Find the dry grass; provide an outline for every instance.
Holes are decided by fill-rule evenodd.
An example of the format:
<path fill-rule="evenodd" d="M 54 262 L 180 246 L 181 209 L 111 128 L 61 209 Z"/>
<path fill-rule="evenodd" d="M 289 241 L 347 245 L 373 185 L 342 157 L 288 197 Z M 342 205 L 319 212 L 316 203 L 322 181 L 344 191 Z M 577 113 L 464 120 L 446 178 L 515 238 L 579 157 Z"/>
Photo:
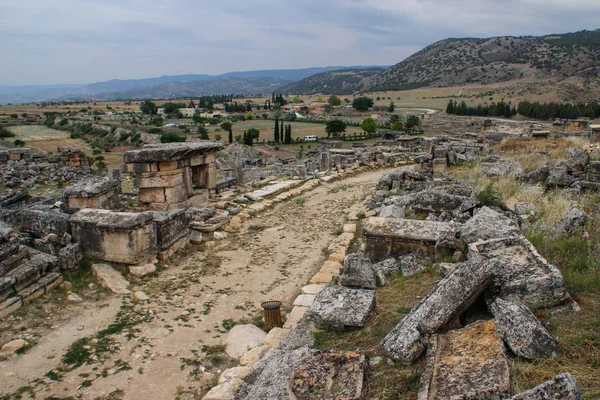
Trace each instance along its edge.
<path fill-rule="evenodd" d="M 377 289 L 377 312 L 362 330 L 348 332 L 316 331 L 317 342 L 315 347 L 328 350 L 334 348 L 351 351 L 358 349 L 365 350 L 367 357 L 386 356 L 380 345 L 382 339 L 431 289 L 439 276 L 433 273 L 426 273 L 411 277 L 398 276 L 390 280 L 384 288 Z M 378 365 L 372 367 L 369 373 L 367 390 L 363 393 L 365 398 L 398 399 L 414 399 L 418 390 L 420 362 L 408 367 L 396 362 L 391 366 L 384 361 Z"/>

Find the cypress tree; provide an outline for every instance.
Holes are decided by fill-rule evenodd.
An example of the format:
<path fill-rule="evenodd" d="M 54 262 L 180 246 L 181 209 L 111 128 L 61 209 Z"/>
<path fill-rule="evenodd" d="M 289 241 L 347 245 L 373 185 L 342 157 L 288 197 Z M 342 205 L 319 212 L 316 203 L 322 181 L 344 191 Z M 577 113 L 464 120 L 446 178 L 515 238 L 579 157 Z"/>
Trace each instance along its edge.
<path fill-rule="evenodd" d="M 280 129 L 280 136 L 281 141 L 285 143 L 285 133 L 284 126 L 284 122 L 282 119 Z"/>
<path fill-rule="evenodd" d="M 279 143 L 279 135 L 280 137 L 279 130 L 279 124 L 277 116 L 275 119 L 274 134 L 274 141 L 275 143 Z"/>
<path fill-rule="evenodd" d="M 229 144 L 232 144 L 233 140 L 232 128 L 230 125 L 228 132 L 228 138 Z"/>

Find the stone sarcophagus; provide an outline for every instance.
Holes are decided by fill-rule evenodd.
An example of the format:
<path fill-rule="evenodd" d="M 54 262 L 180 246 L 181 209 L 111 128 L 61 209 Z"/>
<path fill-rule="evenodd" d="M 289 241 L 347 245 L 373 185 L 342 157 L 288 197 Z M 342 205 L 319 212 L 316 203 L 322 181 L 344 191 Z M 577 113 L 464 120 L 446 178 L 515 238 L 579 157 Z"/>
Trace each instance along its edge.
<path fill-rule="evenodd" d="M 154 216 L 152 212 L 130 213 L 112 212 L 108 210 L 94 209 L 83 209 L 72 215 L 71 224 L 73 239 L 79 244 L 86 255 L 101 260 L 127 264 L 136 264 L 154 258 L 158 252 L 156 224 L 153 222 Z"/>
<path fill-rule="evenodd" d="M 224 147 L 223 142 L 203 141 L 204 142 L 146 145 L 142 149 L 126 152 L 123 157 L 124 161 L 123 172 L 134 175 L 134 184 L 139 190 L 140 203 L 146 203 L 151 210 L 168 210 L 198 205 L 206 202 L 210 192 L 216 188 L 216 168 L 214 160 L 214 153 Z"/>
<path fill-rule="evenodd" d="M 116 209 L 119 205 L 120 183 L 119 179 L 113 179 L 111 177 L 103 179 L 93 178 L 82 181 L 68 188 L 65 192 L 66 201 L 68 209 L 72 210 L 76 210 L 84 208 L 111 209 Z"/>

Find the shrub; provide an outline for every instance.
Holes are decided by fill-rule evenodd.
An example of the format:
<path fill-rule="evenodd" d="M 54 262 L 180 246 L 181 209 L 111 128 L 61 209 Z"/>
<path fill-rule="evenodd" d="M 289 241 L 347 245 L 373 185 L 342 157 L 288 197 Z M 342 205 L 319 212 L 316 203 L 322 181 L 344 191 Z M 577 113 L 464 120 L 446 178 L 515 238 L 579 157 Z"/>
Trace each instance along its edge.
<path fill-rule="evenodd" d="M 504 205 L 502 196 L 500 192 L 494 187 L 492 183 L 489 183 L 484 189 L 477 193 L 476 197 L 481 206 L 498 207 L 503 207 Z"/>
<path fill-rule="evenodd" d="M 150 128 L 149 130 L 148 128 L 148 133 L 155 134 L 159 134 L 163 132 L 164 131 L 160 128 Z"/>
<path fill-rule="evenodd" d="M 163 133 L 160 138 L 161 143 L 181 142 L 185 142 L 186 138 L 175 133 Z"/>
<path fill-rule="evenodd" d="M 3 127 L 0 127 L 0 138 L 3 138 L 14 137 L 15 135 L 7 129 Z"/>

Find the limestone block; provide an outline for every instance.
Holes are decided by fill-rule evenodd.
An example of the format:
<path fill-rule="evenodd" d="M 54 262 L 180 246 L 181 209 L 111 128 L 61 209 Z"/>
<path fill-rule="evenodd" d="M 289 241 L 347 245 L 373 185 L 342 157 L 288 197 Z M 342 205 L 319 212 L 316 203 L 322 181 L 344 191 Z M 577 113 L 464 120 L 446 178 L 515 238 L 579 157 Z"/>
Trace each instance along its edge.
<path fill-rule="evenodd" d="M 23 348 L 24 347 L 28 345 L 28 342 L 22 339 L 16 339 L 18 340 L 13 340 L 3 345 L 1 349 L 0 350 L 0 356 L 4 356 L 4 357 L 12 355 Z"/>
<path fill-rule="evenodd" d="M 271 329 L 263 341 L 262 340 L 261 346 L 272 346 L 279 349 L 279 344 L 283 338 L 289 331 L 289 329 L 278 328 L 276 327 Z"/>
<path fill-rule="evenodd" d="M 252 368 L 245 366 L 239 366 L 228 369 L 223 372 L 219 378 L 219 383 L 223 383 L 229 380 L 234 379 L 239 379 L 243 380 L 252 372 Z"/>
<path fill-rule="evenodd" d="M 102 285 L 110 290 L 114 293 L 119 294 L 129 294 L 130 292 L 127 288 L 129 287 L 130 283 L 117 271 L 109 265 L 105 264 L 92 264 L 91 268 L 94 274 L 99 281 Z"/>
<path fill-rule="evenodd" d="M 188 200 L 188 193 L 185 185 L 181 184 L 176 186 L 170 187 L 166 187 L 164 190 L 166 202 L 171 203 L 179 203 Z"/>
<path fill-rule="evenodd" d="M 385 337 L 382 342 L 384 350 L 393 358 L 407 364 L 414 362 L 423 352 L 429 336 L 443 328 L 468 308 L 475 300 L 489 285 L 497 265 L 496 260 L 486 260 L 481 262 L 471 263 L 465 263 L 446 278 L 439 282 L 437 286 L 407 315 Z"/>
<path fill-rule="evenodd" d="M 364 354 L 349 351 L 347 352 L 317 352 L 300 363 L 293 374 L 291 389 L 294 394 L 293 398 L 304 399 L 330 399 L 349 400 L 362 398 L 366 363 Z"/>
<path fill-rule="evenodd" d="M 254 364 L 258 360 L 259 360 L 264 351 L 267 352 L 271 349 L 274 349 L 274 347 L 261 345 L 253 348 L 247 352 L 241 357 L 239 361 L 241 366 L 250 366 Z"/>
<path fill-rule="evenodd" d="M 344 268 L 342 264 L 338 262 L 334 261 L 325 261 L 321 269 L 320 268 L 320 272 L 326 273 L 330 273 L 334 275 L 338 275 L 342 272 Z"/>
<path fill-rule="evenodd" d="M 356 224 L 344 224 L 343 228 L 343 232 L 352 233 L 353 235 L 356 231 Z"/>
<path fill-rule="evenodd" d="M 315 322 L 319 326 L 334 330 L 343 330 L 363 327 L 367 319 L 375 309 L 376 305 L 376 301 L 375 292 L 370 290 L 355 289 L 351 289 L 339 286 L 328 286 L 317 295 L 306 316 Z"/>
<path fill-rule="evenodd" d="M 340 284 L 344 286 L 369 289 L 376 289 L 376 282 L 373 267 L 369 259 L 362 254 L 358 253 L 346 255 L 344 262 L 344 268 L 343 273 L 340 278 Z"/>
<path fill-rule="evenodd" d="M 142 277 L 152 273 L 156 271 L 156 266 L 153 264 L 144 264 L 146 265 L 136 266 L 129 266 L 129 273 L 137 277 Z"/>
<path fill-rule="evenodd" d="M 162 203 L 166 202 L 165 192 L 164 188 L 148 188 L 140 189 L 139 196 L 140 201 L 144 203 Z"/>
<path fill-rule="evenodd" d="M 313 304 L 315 297 L 315 295 L 300 294 L 295 300 L 293 304 L 295 306 L 309 307 Z"/>
<path fill-rule="evenodd" d="M 238 389 L 242 384 L 242 380 L 238 378 L 232 378 L 212 388 L 202 399 L 205 400 L 231 400 Z"/>
<path fill-rule="evenodd" d="M 421 377 L 421 384 L 417 400 L 468 399 L 478 398 L 485 399 L 502 399 L 510 396 L 510 371 L 503 343 L 495 329 L 493 320 L 487 320 L 470 325 L 464 328 L 433 336 L 428 349 L 425 369 Z"/>
<path fill-rule="evenodd" d="M 302 292 L 303 294 L 312 295 L 316 295 L 321 291 L 327 286 L 324 284 L 309 284 L 311 285 L 307 285 L 302 288 Z"/>
<path fill-rule="evenodd" d="M 297 325 L 308 309 L 308 307 L 295 306 L 292 310 L 289 315 L 286 316 L 286 321 L 283 327 L 283 328 L 288 329 L 294 328 Z"/>
<path fill-rule="evenodd" d="M 579 400 L 583 399 L 580 388 L 575 378 L 570 373 L 561 373 L 552 379 L 537 386 L 532 389 L 516 395 L 507 400 L 544 400 L 548 399 L 557 400 Z"/>
<path fill-rule="evenodd" d="M 158 188 L 173 187 L 185 184 L 184 175 L 184 170 L 175 170 L 177 171 L 159 172 L 153 172 L 140 174 L 136 179 L 139 189 L 154 188 Z"/>
<path fill-rule="evenodd" d="M 267 337 L 267 334 L 259 328 L 250 324 L 244 325 L 235 325 L 229 332 L 225 340 L 226 346 L 225 352 L 232 358 L 238 359 L 242 356 L 249 350 L 260 345 L 263 340 Z"/>
<path fill-rule="evenodd" d="M 495 317 L 496 328 L 510 349 L 517 355 L 521 357 L 533 360 L 544 357 L 553 357 L 558 355 L 561 351 L 560 343 L 550 335 L 550 334 L 533 314 L 526 305 L 511 302 L 498 298 L 491 304 L 490 309 Z"/>
<path fill-rule="evenodd" d="M 309 284 L 322 284 L 331 282 L 333 278 L 333 274 L 329 273 L 319 272 L 313 276 L 309 281 Z"/>

